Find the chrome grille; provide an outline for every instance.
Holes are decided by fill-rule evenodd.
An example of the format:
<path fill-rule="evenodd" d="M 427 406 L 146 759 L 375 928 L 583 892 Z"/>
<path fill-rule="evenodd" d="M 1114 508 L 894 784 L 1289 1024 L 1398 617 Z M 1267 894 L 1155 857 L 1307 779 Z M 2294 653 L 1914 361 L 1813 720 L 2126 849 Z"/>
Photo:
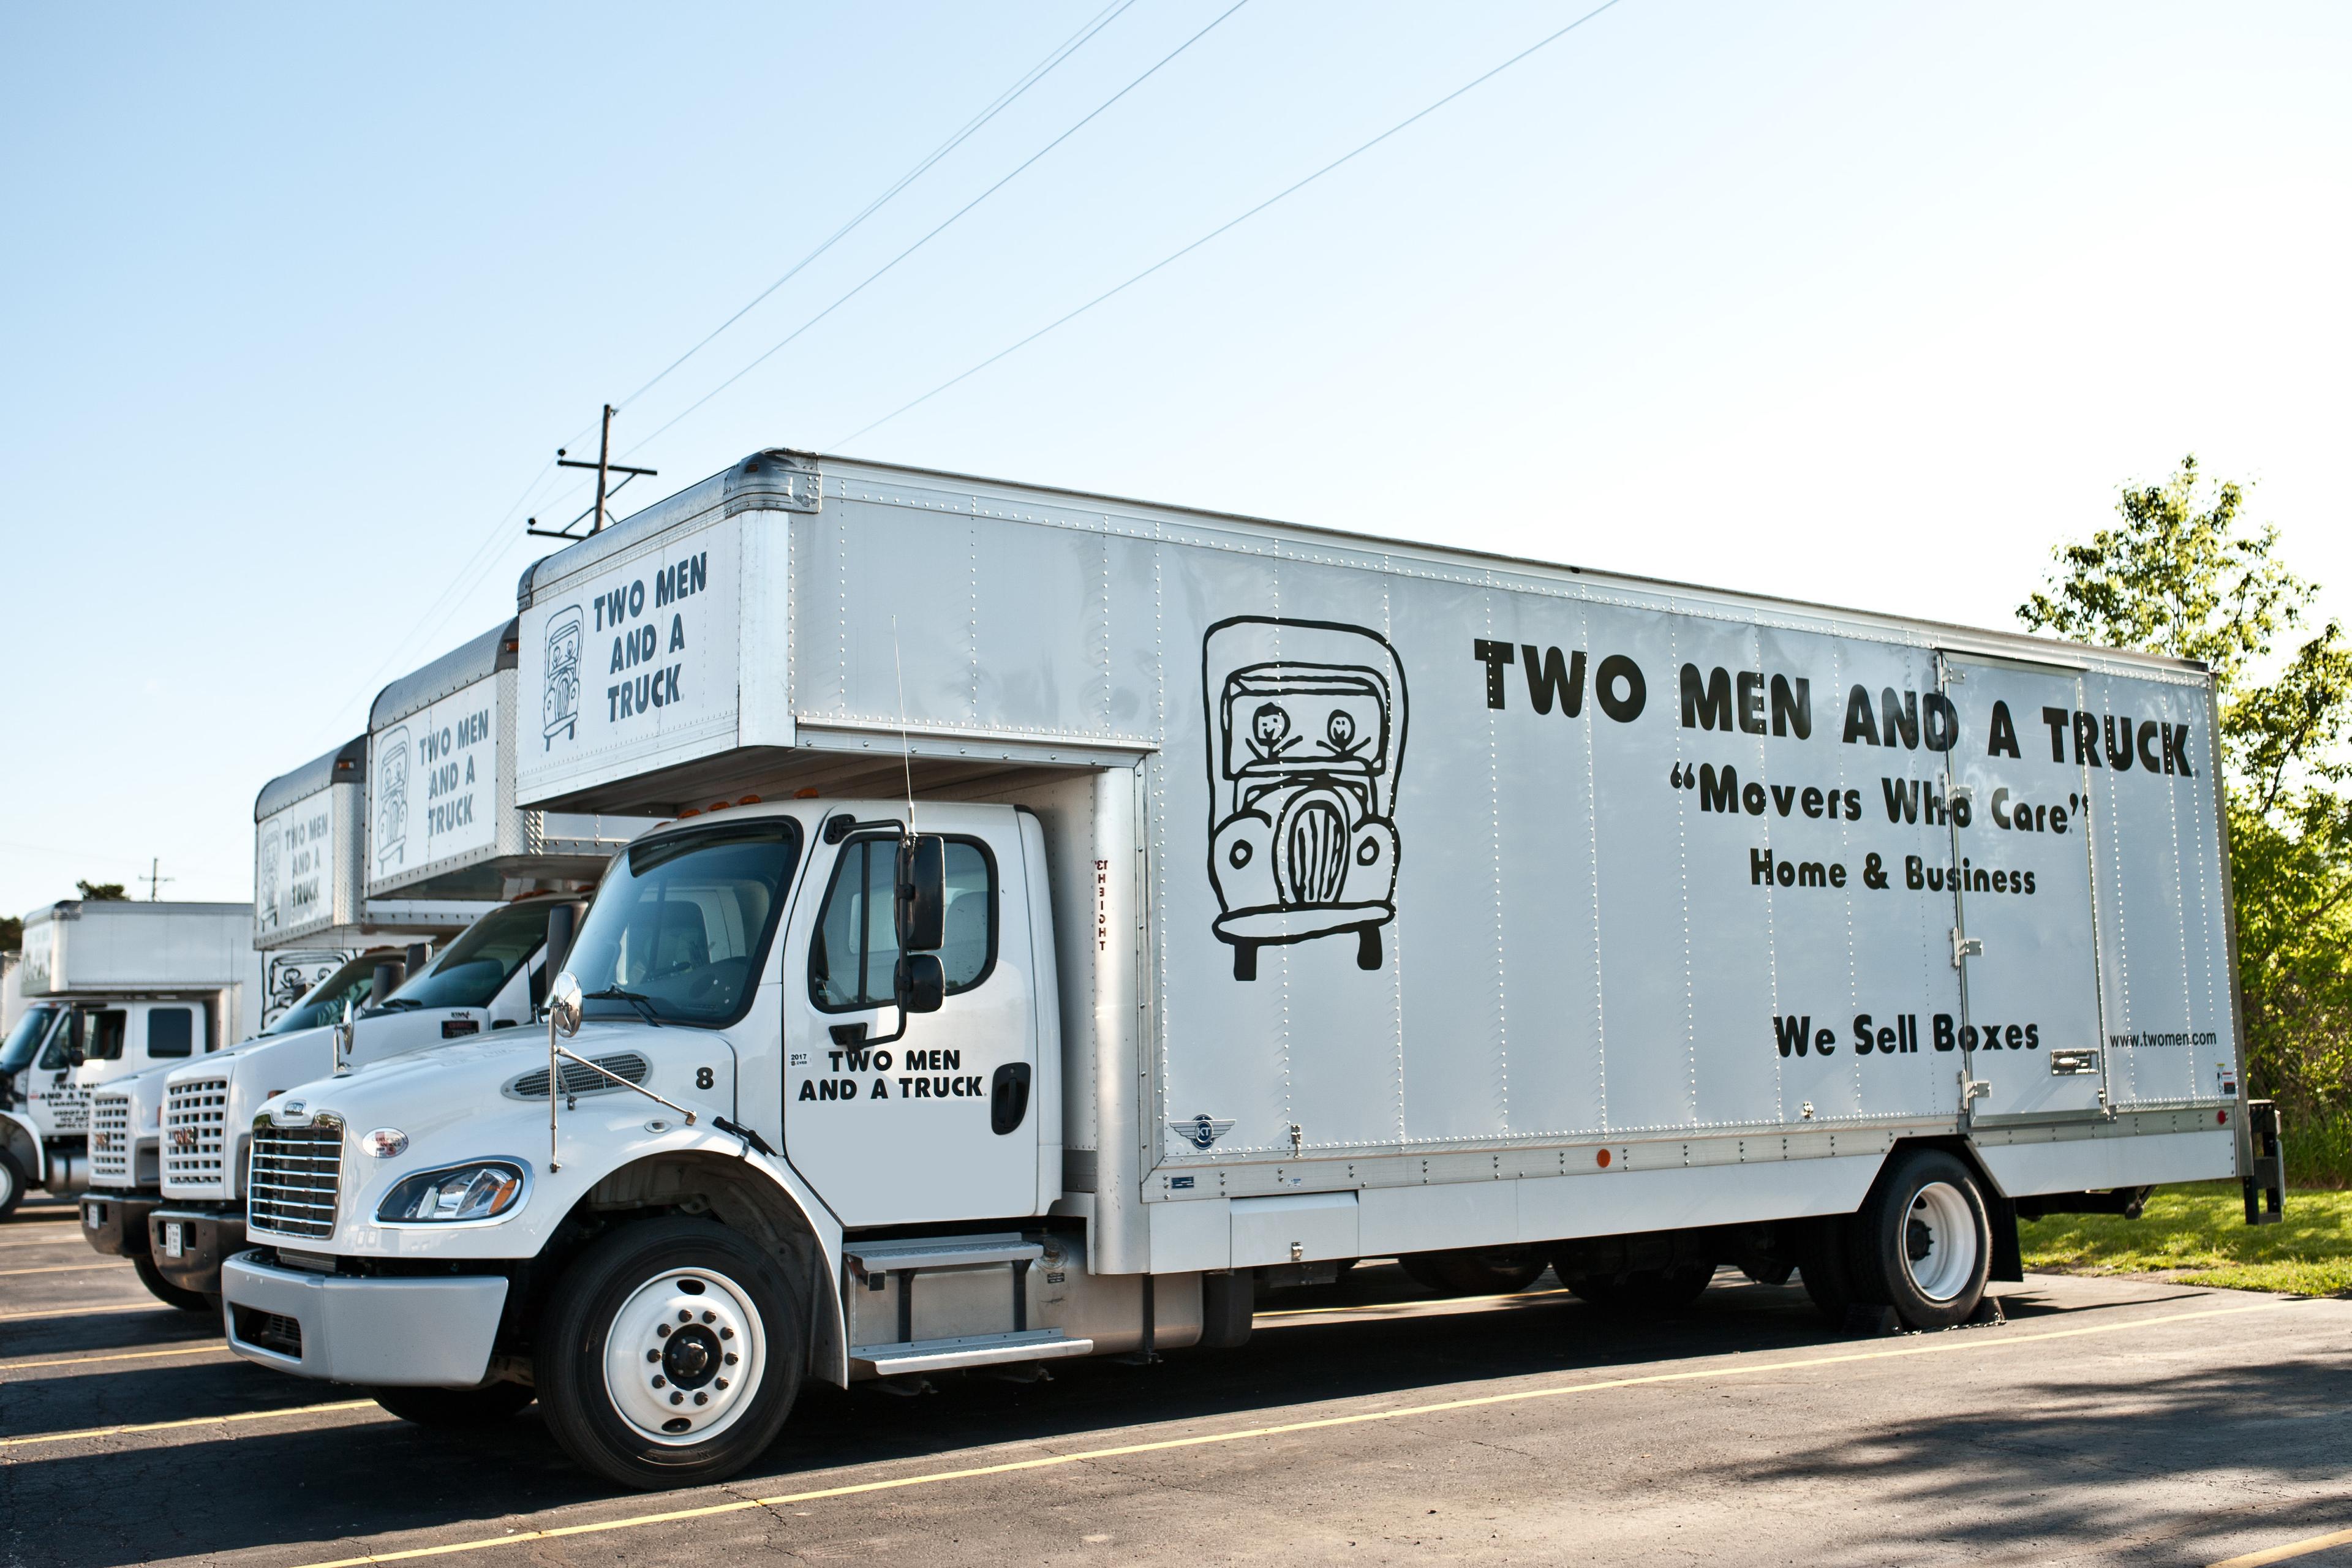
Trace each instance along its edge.
<path fill-rule="evenodd" d="M 618 1091 L 619 1086 L 583 1065 L 566 1061 L 562 1066 L 561 1082 L 567 1097 Z M 606 1070 L 635 1084 L 642 1083 L 650 1070 L 647 1059 L 636 1052 L 629 1051 L 589 1058 Z M 510 1098 L 531 1100 L 547 1098 L 549 1071 L 542 1068 L 518 1076 L 503 1090 Z"/>
<path fill-rule="evenodd" d="M 131 1095 L 126 1091 L 96 1094 L 92 1100 L 89 1121 L 91 1184 L 110 1186 L 130 1186 L 133 1142 Z"/>
<path fill-rule="evenodd" d="M 1346 825 L 1338 810 L 1325 800 L 1310 800 L 1302 804 L 1291 816 L 1286 842 L 1287 879 L 1293 904 L 1318 905 L 1337 902 L 1345 879 L 1348 837 Z"/>
<path fill-rule="evenodd" d="M 305 1238 L 327 1237 L 334 1230 L 342 1148 L 341 1123 L 322 1117 L 309 1127 L 257 1126 L 251 1142 L 247 1223 L 249 1230 Z"/>
<path fill-rule="evenodd" d="M 161 1133 L 163 1178 L 173 1183 L 214 1184 L 225 1180 L 226 1120 L 229 1086 L 226 1078 L 205 1078 L 169 1085 Z"/>

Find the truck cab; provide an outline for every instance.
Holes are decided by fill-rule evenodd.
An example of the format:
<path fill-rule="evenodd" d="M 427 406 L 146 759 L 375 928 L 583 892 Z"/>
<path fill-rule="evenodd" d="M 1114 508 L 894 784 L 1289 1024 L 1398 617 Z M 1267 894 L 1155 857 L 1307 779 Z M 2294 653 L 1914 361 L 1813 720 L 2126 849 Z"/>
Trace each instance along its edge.
<path fill-rule="evenodd" d="M 900 913 L 908 813 L 902 802 L 792 803 L 707 813 L 642 837 L 613 865 L 564 959 L 577 1033 L 556 1061 L 541 1032 L 498 1031 L 299 1084 L 260 1106 L 253 1122 L 247 1252 L 223 1268 L 232 1347 L 251 1359 L 309 1374 L 383 1387 L 395 1412 L 466 1390 L 493 1408 L 530 1394 L 516 1379 L 537 1358 L 536 1386 L 605 1434 L 574 1447 L 589 1464 L 644 1484 L 677 1479 L 765 1446 L 803 1375 L 832 1382 L 1193 1340 L 1201 1328 L 1199 1276 L 1163 1281 L 1155 1322 L 1136 1278 L 1088 1293 L 1076 1229 L 1044 1224 L 1063 1186 L 1057 984 L 1044 837 L 1036 817 L 1008 805 L 923 804 L 918 826 L 935 855 L 936 933 L 911 953 Z M 712 1365 L 744 1369 L 607 1379 L 604 1352 L 582 1359 L 548 1317 L 572 1300 L 612 1307 L 594 1332 L 631 1363 L 661 1355 L 654 1314 L 712 1312 Z M 695 1218 L 719 1212 L 772 1242 L 759 1259 L 726 1252 L 733 1234 Z M 683 1285 L 664 1274 L 682 1256 L 699 1259 Z M 907 994 L 910 969 L 934 976 L 927 995 Z M 666 1236 L 688 1247 L 637 1257 Z"/>
<path fill-rule="evenodd" d="M 520 899 L 484 915 L 383 997 L 372 996 L 379 967 L 400 961 L 397 952 L 364 953 L 321 984 L 262 1035 L 232 1050 L 169 1073 L 162 1089 L 160 1201 L 147 1219 L 152 1254 L 163 1278 L 177 1289 L 217 1299 L 221 1261 L 245 1241 L 246 1173 L 255 1110 L 289 1087 L 495 1031 L 514 1029 L 532 1019 L 545 985 L 543 949 L 551 910 L 567 905 L 559 895 Z M 352 1015 L 346 1043 L 336 1041 L 348 1006 Z"/>

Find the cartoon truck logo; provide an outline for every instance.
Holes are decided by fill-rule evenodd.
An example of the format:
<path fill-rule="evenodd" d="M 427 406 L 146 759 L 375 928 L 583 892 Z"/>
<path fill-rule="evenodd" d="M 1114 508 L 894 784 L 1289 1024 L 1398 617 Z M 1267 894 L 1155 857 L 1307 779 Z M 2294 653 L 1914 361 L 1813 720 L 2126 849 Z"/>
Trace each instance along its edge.
<path fill-rule="evenodd" d="M 280 877 L 283 865 L 284 835 L 281 828 L 271 827 L 261 841 L 257 875 L 257 932 L 265 933 L 279 929 L 282 920 Z"/>
<path fill-rule="evenodd" d="M 377 743 L 375 806 L 375 851 L 380 872 L 404 864 L 404 837 L 408 820 L 408 791 L 410 763 L 409 738 L 404 724 L 387 731 Z"/>
<path fill-rule="evenodd" d="M 542 710 L 543 750 L 551 749 L 552 740 L 560 733 L 569 739 L 575 738 L 582 686 L 583 616 L 576 605 L 557 612 L 551 617 L 546 633 Z"/>
<path fill-rule="evenodd" d="M 1392 919 L 1400 841 L 1391 817 L 1406 735 L 1406 694 L 1401 662 L 1386 638 L 1367 628 L 1333 623 L 1246 616 L 1220 621 L 1203 640 L 1203 700 L 1209 745 L 1210 822 L 1208 872 L 1223 910 L 1212 929 L 1233 948 L 1235 980 L 1255 980 L 1258 948 L 1351 931 L 1358 937 L 1358 967 L 1372 972 L 1383 965 L 1381 928 Z"/>

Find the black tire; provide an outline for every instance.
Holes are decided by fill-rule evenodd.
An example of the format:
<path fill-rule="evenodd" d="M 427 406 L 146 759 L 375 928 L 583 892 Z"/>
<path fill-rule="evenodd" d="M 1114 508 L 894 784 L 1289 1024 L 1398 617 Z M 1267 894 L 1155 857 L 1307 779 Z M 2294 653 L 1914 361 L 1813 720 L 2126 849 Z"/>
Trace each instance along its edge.
<path fill-rule="evenodd" d="M 28 1183 L 25 1173 L 14 1157 L 4 1151 L 0 1151 L 0 1219 L 4 1219 L 16 1209 L 26 1193 Z"/>
<path fill-rule="evenodd" d="M 131 1259 L 140 1281 L 160 1300 L 184 1312 L 218 1314 L 217 1299 L 176 1286 L 165 1279 L 150 1256 L 139 1255 Z"/>
<path fill-rule="evenodd" d="M 1224 1274 L 1213 1274 L 1202 1277 L 1202 1331 L 1198 1344 L 1208 1349 L 1235 1349 L 1246 1344 L 1254 1325 L 1255 1270 L 1242 1268 Z"/>
<path fill-rule="evenodd" d="M 517 1383 L 500 1382 L 469 1389 L 433 1387 L 379 1387 L 371 1391 L 381 1408 L 407 1422 L 441 1430 L 477 1430 L 503 1425 L 535 1400 L 534 1389 Z"/>
<path fill-rule="evenodd" d="M 1801 1244 L 1797 1272 L 1804 1289 L 1824 1321 L 1833 1326 L 1843 1326 L 1853 1305 L 1885 1305 L 1865 1300 L 1866 1289 L 1858 1284 L 1852 1262 L 1853 1216 L 1831 1215 L 1806 1222 L 1809 1228 Z"/>
<path fill-rule="evenodd" d="M 1612 1312 L 1650 1313 L 1676 1310 L 1693 1304 L 1710 1283 L 1715 1269 L 1709 1265 L 1689 1265 L 1677 1268 L 1633 1270 L 1626 1276 L 1586 1275 L 1569 1278 L 1567 1285 L 1580 1299 Z"/>
<path fill-rule="evenodd" d="M 1402 1255 L 1398 1261 L 1409 1277 L 1433 1293 L 1448 1296 L 1510 1294 L 1524 1290 L 1541 1274 L 1546 1265 L 1544 1256 L 1532 1247 L 1500 1247 L 1450 1250 Z"/>
<path fill-rule="evenodd" d="M 1970 1319 L 1983 1293 L 1990 1268 L 1991 1238 L 1987 1207 L 1973 1171 L 1961 1159 L 1938 1148 L 1914 1148 L 1902 1152 L 1883 1172 L 1853 1224 L 1849 1256 L 1857 1291 L 1866 1300 L 1891 1306 L 1906 1327 L 1917 1330 L 1949 1328 Z"/>
<path fill-rule="evenodd" d="M 583 1467 L 626 1487 L 655 1489 L 717 1482 L 755 1460 L 772 1442 L 790 1413 L 803 1378 L 807 1329 L 799 1295 L 777 1261 L 739 1233 L 704 1219 L 667 1218 L 624 1226 L 588 1248 L 558 1281 L 541 1326 L 535 1360 L 536 1386 L 551 1428 L 568 1454 Z M 629 1369 L 622 1393 L 632 1410 L 616 1404 L 614 1381 Z M 738 1370 L 738 1345 L 753 1361 L 748 1372 Z M 613 1345 L 615 1331 L 644 1344 Z M 709 1436 L 697 1436 L 696 1420 L 708 1423 Z"/>

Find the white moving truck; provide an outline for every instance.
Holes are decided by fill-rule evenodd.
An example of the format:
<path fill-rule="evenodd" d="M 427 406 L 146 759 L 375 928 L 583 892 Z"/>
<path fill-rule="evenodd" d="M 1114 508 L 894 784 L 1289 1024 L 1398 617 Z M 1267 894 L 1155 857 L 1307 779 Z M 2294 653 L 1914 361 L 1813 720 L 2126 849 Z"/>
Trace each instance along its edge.
<path fill-rule="evenodd" d="M 280 1031 L 289 1010 L 348 964 L 359 942 L 403 941 L 455 931 L 488 906 L 444 910 L 365 905 L 361 899 L 365 736 L 265 784 L 256 804 L 256 900 L 249 917 L 258 979 L 241 1022 L 256 1033 Z M 151 1237 L 151 1216 L 160 1203 L 163 1146 L 185 1130 L 162 1125 L 166 1074 L 181 1062 L 175 1058 L 141 1071 L 110 1078 L 89 1090 L 89 1192 L 83 1205 L 84 1237 L 100 1252 L 131 1258 L 152 1294 L 191 1311 L 216 1308 L 216 1279 L 192 1276 L 182 1253 L 158 1251 Z"/>
<path fill-rule="evenodd" d="M 58 1196 L 73 1197 L 89 1183 L 92 1090 L 153 1066 L 205 1054 L 237 1038 L 258 994 L 259 969 L 245 940 L 248 910 L 242 904 L 67 900 L 35 910 L 26 918 L 21 980 L 28 1008 L 0 1055 L 8 1103 L 0 1106 L 0 1214 L 12 1207 L 27 1187 L 42 1187 Z M 131 1140 L 152 1128 L 107 1128 L 110 1144 L 119 1131 L 129 1159 Z"/>
<path fill-rule="evenodd" d="M 2210 680 L 2201 668 L 2142 656 L 958 476 L 768 450 L 535 565 L 520 584 L 520 687 L 541 721 L 520 738 L 519 800 L 551 809 L 661 813 L 603 879 L 553 991 L 547 1034 L 492 1034 L 295 1087 L 254 1115 L 247 1250 L 223 1269 L 232 1346 L 256 1363 L 376 1388 L 389 1409 L 429 1422 L 495 1420 L 536 1398 L 576 1460 L 627 1485 L 703 1482 L 751 1462 L 781 1429 L 801 1384 L 1241 1340 L 1255 1285 L 1370 1256 L 1531 1248 L 1585 1296 L 1639 1308 L 1688 1300 L 1723 1261 L 1930 1328 L 1970 1318 L 1990 1276 L 2014 1278 L 2018 1208 L 2128 1207 L 2148 1184 L 2242 1174 L 2276 1185 L 2275 1143 L 2248 1149 Z"/>
<path fill-rule="evenodd" d="M 147 1217 L 151 1248 L 163 1277 L 184 1290 L 216 1298 L 221 1261 L 245 1242 L 245 1170 L 255 1109 L 288 1086 L 390 1057 L 533 1021 L 546 984 L 542 950 L 551 909 L 576 907 L 612 856 L 645 823 L 523 809 L 516 805 L 515 625 L 509 620 L 386 686 L 373 703 L 368 734 L 265 789 L 257 804 L 257 888 L 270 886 L 272 824 L 282 823 L 282 862 L 323 841 L 334 845 L 333 879 L 307 898 L 293 879 L 274 925 L 265 900 L 256 906 L 260 941 L 446 939 L 426 963 L 421 946 L 357 960 L 258 1040 L 167 1077 L 160 1204 Z M 339 1047 L 335 1027 L 346 1001 L 361 1011 Z M 334 923 L 319 927 L 317 911 L 332 901 Z M 381 994 L 370 977 L 385 969 Z"/>

